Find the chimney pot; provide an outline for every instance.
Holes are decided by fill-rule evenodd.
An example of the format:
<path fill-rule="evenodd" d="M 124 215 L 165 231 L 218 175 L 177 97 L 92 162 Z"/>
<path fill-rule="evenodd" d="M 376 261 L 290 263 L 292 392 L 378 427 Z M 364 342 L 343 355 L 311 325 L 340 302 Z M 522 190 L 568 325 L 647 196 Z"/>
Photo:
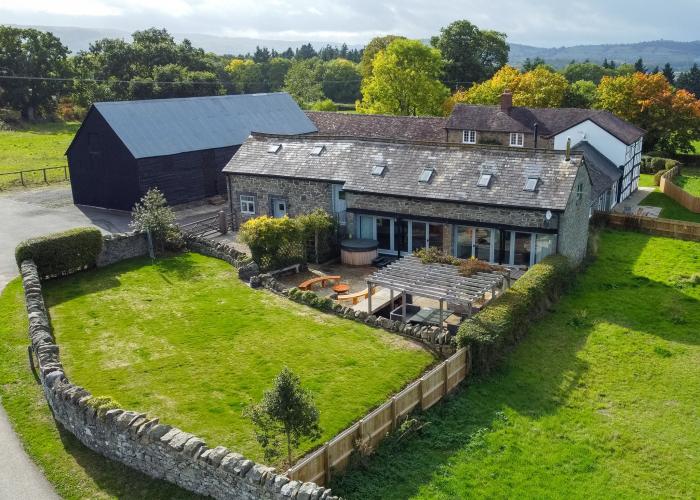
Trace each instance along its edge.
<path fill-rule="evenodd" d="M 513 96 L 510 91 L 506 89 L 501 96 L 501 111 L 506 113 L 510 113 L 513 105 Z"/>

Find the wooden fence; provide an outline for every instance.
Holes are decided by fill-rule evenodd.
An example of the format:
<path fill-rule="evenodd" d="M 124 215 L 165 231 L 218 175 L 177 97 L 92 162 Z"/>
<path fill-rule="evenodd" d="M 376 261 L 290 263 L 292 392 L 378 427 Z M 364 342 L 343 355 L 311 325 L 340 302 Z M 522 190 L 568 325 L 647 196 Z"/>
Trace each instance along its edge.
<path fill-rule="evenodd" d="M 36 184 L 40 183 L 49 184 L 50 181 L 65 181 L 69 180 L 69 173 L 67 165 L 62 167 L 49 167 L 10 172 L 0 172 L 0 188 L 4 185 L 8 186 L 13 185 L 19 185 L 26 186 L 29 184 Z"/>
<path fill-rule="evenodd" d="M 329 485 L 332 473 L 339 472 L 346 468 L 354 451 L 358 449 L 365 451 L 375 448 L 387 435 L 390 431 L 394 430 L 402 419 L 415 409 L 425 410 L 436 404 L 447 394 L 459 385 L 467 376 L 470 370 L 470 356 L 468 348 L 463 348 L 418 379 L 387 401 L 318 449 L 304 457 L 286 473 L 290 479 L 315 482 L 320 485 Z"/>
<path fill-rule="evenodd" d="M 673 183 L 673 178 L 680 174 L 680 166 L 675 166 L 662 175 L 660 179 L 660 190 L 665 194 L 673 199 L 687 209 L 695 213 L 700 213 L 700 197 L 695 196 L 684 190 L 680 187 Z"/>
<path fill-rule="evenodd" d="M 660 218 L 652 218 L 650 217 L 612 213 L 597 212 L 595 216 L 604 220 L 608 227 L 623 229 L 634 230 L 651 234 L 693 241 L 700 241 L 700 223 L 696 223 Z"/>

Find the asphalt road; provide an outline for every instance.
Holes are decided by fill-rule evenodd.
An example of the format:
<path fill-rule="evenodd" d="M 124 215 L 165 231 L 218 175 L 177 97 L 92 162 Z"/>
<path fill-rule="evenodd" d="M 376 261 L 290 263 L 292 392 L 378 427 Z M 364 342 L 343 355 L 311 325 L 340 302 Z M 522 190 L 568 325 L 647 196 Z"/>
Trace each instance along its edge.
<path fill-rule="evenodd" d="M 9 192 L 0 194 L 0 291 L 18 272 L 14 257 L 14 248 L 22 240 L 48 233 L 80 226 L 93 225 L 105 232 L 122 232 L 127 230 L 130 217 L 127 213 L 92 208 L 76 207 L 72 203 L 69 185 L 38 190 Z M 19 440 L 13 431 L 4 409 L 0 405 L 0 500 L 10 499 L 14 500 L 23 499 L 39 500 L 59 498 L 36 465 L 26 455 Z"/>

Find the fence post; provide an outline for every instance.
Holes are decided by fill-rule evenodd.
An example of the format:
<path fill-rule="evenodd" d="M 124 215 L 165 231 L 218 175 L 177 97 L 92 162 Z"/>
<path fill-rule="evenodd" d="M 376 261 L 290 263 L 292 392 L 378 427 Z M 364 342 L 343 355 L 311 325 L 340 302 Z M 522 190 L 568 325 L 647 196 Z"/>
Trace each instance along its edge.
<path fill-rule="evenodd" d="M 222 210 L 218 212 L 218 229 L 221 234 L 226 234 L 228 231 L 225 212 Z"/>
<path fill-rule="evenodd" d="M 65 166 L 63 167 L 64 171 L 64 180 L 68 180 L 67 166 Z"/>
<path fill-rule="evenodd" d="M 22 171 L 18 172 L 20 173 L 20 177 L 21 183 L 23 186 L 26 186 L 24 179 L 23 173 Z"/>
<path fill-rule="evenodd" d="M 448 383 L 449 369 L 448 365 L 449 361 L 449 357 L 444 363 L 443 369 L 444 381 L 443 391 L 443 395 L 447 395 L 448 391 Z"/>
<path fill-rule="evenodd" d="M 397 401 L 395 396 L 393 396 L 392 395 L 390 408 L 392 425 L 391 424 L 391 429 L 393 432 L 396 428 L 397 424 Z"/>
<path fill-rule="evenodd" d="M 421 377 L 419 381 L 419 401 L 421 410 L 424 410 L 424 390 L 425 378 Z"/>
<path fill-rule="evenodd" d="M 330 451 L 328 442 L 326 442 L 324 446 L 323 453 L 324 470 L 325 476 L 325 485 L 328 486 L 331 480 L 331 468 Z"/>
<path fill-rule="evenodd" d="M 48 184 L 47 175 L 46 170 L 48 169 L 44 168 L 42 169 L 44 182 L 46 184 Z"/>
<path fill-rule="evenodd" d="M 364 443 L 364 437 L 365 433 L 364 424 L 364 419 L 359 420 L 358 431 L 358 439 L 361 445 L 365 444 Z"/>

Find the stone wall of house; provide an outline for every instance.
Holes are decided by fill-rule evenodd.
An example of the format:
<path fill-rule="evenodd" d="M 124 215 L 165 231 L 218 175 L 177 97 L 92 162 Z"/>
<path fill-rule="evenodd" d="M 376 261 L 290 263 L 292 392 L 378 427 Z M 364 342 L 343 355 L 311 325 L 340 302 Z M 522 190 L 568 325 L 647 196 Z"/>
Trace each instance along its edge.
<path fill-rule="evenodd" d="M 117 233 L 103 236 L 103 248 L 97 259 L 97 267 L 103 267 L 127 259 L 148 255 L 148 243 L 146 234 L 132 232 L 130 233 Z"/>
<path fill-rule="evenodd" d="M 560 219 L 560 224 L 558 242 L 558 253 L 569 257 L 574 264 L 580 263 L 586 255 L 589 231 L 589 218 L 591 190 L 591 182 L 586 168 L 582 166 L 579 170 L 565 210 Z M 582 188 L 580 195 L 577 188 L 580 184 Z"/>
<path fill-rule="evenodd" d="M 499 144 L 505 146 L 509 146 L 510 140 L 510 132 L 504 132 L 477 131 L 477 144 Z M 463 139 L 463 130 L 450 129 L 447 133 L 447 141 L 453 143 L 462 143 Z M 544 138 L 540 136 L 537 142 L 537 149 L 554 149 L 554 140 L 551 138 Z M 524 133 L 524 147 L 534 148 L 534 134 L 530 133 Z"/>
<path fill-rule="evenodd" d="M 136 411 L 101 406 L 101 402 L 86 390 L 69 382 L 59 358 L 59 346 L 55 343 L 42 294 L 41 282 L 35 264 L 30 260 L 20 264 L 29 321 L 29 333 L 33 357 L 45 397 L 57 421 L 89 448 L 109 458 L 123 463 L 152 477 L 166 480 L 196 493 L 222 499 L 316 500 L 334 498 L 329 490 L 309 482 L 293 481 L 271 468 L 254 462 L 221 446 L 209 448 L 203 440 L 188 433 L 160 422 L 158 418 Z"/>
<path fill-rule="evenodd" d="M 292 217 L 308 213 L 318 208 L 322 208 L 329 213 L 333 213 L 332 204 L 332 191 L 331 184 L 326 182 L 286 178 L 277 178 L 257 176 L 228 174 L 228 178 L 234 224 L 238 227 L 249 218 L 265 215 L 272 215 L 272 198 L 286 200 L 288 216 Z M 240 195 L 249 195 L 255 197 L 255 215 L 240 214 Z"/>
<path fill-rule="evenodd" d="M 556 228 L 558 223 L 556 213 L 549 224 L 545 223 L 545 210 L 534 210 L 464 204 L 427 200 L 401 198 L 384 195 L 346 192 L 346 201 L 349 210 L 356 209 L 381 212 L 388 214 L 401 214 L 404 218 L 415 217 L 429 217 L 459 221 L 465 221 L 465 224 L 474 223 L 496 224 L 521 228 L 530 228 L 534 230 L 544 228 Z"/>

